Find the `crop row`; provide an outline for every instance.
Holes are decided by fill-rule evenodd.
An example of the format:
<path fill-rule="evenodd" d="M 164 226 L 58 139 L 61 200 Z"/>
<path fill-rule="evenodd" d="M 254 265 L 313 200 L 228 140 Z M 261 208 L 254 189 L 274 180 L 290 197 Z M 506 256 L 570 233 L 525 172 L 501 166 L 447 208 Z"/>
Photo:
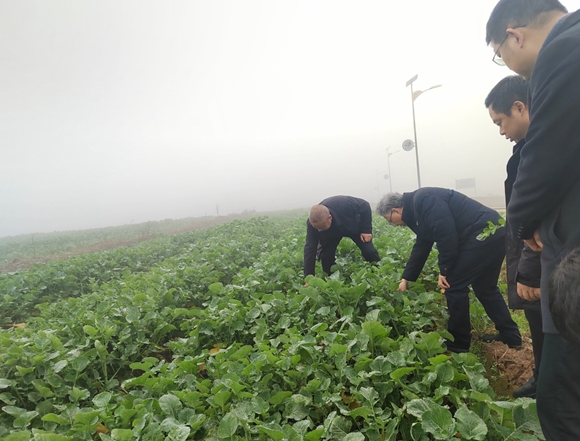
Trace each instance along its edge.
<path fill-rule="evenodd" d="M 413 241 L 408 231 L 377 224 L 376 245 L 384 258 L 377 266 L 363 262 L 355 246 L 344 240 L 339 248 L 336 270 L 331 277 L 311 277 L 307 288 L 302 285 L 301 270 L 304 225 L 302 219 L 263 218 L 236 222 L 199 233 L 163 238 L 181 245 L 137 273 L 126 267 L 114 277 L 96 279 L 83 295 L 52 291 L 49 302 L 42 296 L 29 300 L 37 314 L 26 316 L 26 326 L 9 328 L 0 333 L 0 439 L 5 440 L 110 440 L 343 440 L 422 440 L 455 438 L 481 440 L 534 440 L 541 437 L 533 400 L 496 401 L 481 365 L 473 354 L 447 354 L 442 343 L 447 334 L 437 326 L 446 317 L 439 294 L 425 291 L 435 276 L 432 259 L 423 280 L 403 295 L 396 290 L 403 263 Z M 141 252 L 138 247 L 125 250 L 128 254 Z M 163 246 L 154 241 L 149 247 Z"/>

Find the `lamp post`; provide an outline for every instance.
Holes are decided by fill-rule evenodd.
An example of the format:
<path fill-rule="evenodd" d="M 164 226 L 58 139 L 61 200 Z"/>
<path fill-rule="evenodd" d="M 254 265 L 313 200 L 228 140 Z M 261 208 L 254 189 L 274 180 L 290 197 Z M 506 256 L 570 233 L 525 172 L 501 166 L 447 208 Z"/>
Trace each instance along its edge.
<path fill-rule="evenodd" d="M 422 94 L 427 91 L 442 86 L 439 84 L 435 85 L 425 90 L 421 90 L 413 91 L 413 82 L 418 78 L 418 74 L 417 74 L 406 82 L 406 87 L 411 86 L 412 113 L 413 117 L 414 140 L 414 144 L 416 156 L 417 174 L 418 184 L 418 188 L 421 188 L 420 171 L 418 149 L 417 142 L 416 125 L 414 105 L 414 101 Z"/>
<path fill-rule="evenodd" d="M 394 152 L 389 152 L 389 149 L 392 147 L 390 146 L 386 149 L 387 153 L 388 168 L 389 186 L 391 194 L 392 192 L 392 182 L 391 178 L 390 161 L 390 156 L 400 151 L 401 150 L 398 150 Z"/>

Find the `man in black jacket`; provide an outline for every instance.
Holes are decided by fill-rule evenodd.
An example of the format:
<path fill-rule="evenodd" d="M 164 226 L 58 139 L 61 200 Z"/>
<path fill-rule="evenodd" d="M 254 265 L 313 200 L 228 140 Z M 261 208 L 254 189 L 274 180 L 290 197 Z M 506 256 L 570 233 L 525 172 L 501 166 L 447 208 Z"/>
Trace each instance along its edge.
<path fill-rule="evenodd" d="M 522 342 L 518 327 L 511 317 L 497 284 L 501 267 L 505 254 L 505 229 L 501 228 L 482 242 L 476 238 L 487 227 L 489 220 L 496 225 L 501 217 L 497 212 L 462 194 L 449 189 L 425 187 L 408 194 L 390 193 L 383 197 L 377 206 L 377 213 L 396 226 L 408 226 L 416 235 L 416 241 L 402 276 L 399 290 L 406 291 L 408 281 L 416 281 L 435 243 L 439 253 L 438 261 L 440 272 L 438 286 L 445 291 L 449 314 L 448 329 L 455 341 L 446 343 L 449 350 L 456 352 L 468 352 L 471 340 L 471 327 L 469 313 L 469 285 L 473 288 L 474 293 L 499 332 L 498 339 L 514 348 L 520 348 Z"/>
<path fill-rule="evenodd" d="M 330 274 L 330 270 L 335 261 L 336 248 L 343 237 L 350 237 L 359 248 L 366 261 L 375 262 L 380 260 L 378 253 L 372 242 L 372 211 L 368 202 L 359 198 L 348 196 L 334 196 L 323 200 L 319 204 L 312 207 L 307 222 L 307 231 L 304 249 L 304 277 L 315 274 L 315 263 L 318 249 L 320 245 L 320 256 L 322 263 L 322 268 L 325 273 Z"/>
<path fill-rule="evenodd" d="M 514 398 L 525 397 L 535 397 L 543 344 L 542 319 L 540 300 L 540 283 L 541 271 L 540 252 L 532 250 L 521 241 L 513 237 L 509 229 L 510 219 L 507 218 L 506 253 L 508 296 L 508 304 L 511 309 L 522 309 L 528 322 L 531 334 L 535 365 L 532 377 L 523 385 L 513 392 Z M 506 207 L 510 200 L 513 185 L 516 179 L 518 166 L 520 161 L 520 152 L 525 143 L 525 137 L 529 124 L 528 99 L 528 82 L 520 76 L 514 75 L 502 79 L 490 92 L 485 101 L 492 121 L 499 127 L 500 135 L 505 136 L 508 140 L 516 142 L 513 148 L 513 153 L 507 164 L 507 178 L 505 182 Z"/>
<path fill-rule="evenodd" d="M 507 212 L 514 236 L 525 241 L 533 249 L 542 250 L 542 268 L 541 295 L 544 337 L 544 346 L 537 389 L 537 409 L 546 440 L 580 440 L 580 344 L 565 340 L 559 333 L 565 332 L 566 308 L 555 307 L 556 314 L 552 317 L 548 295 L 548 282 L 558 262 L 570 251 L 580 244 L 580 129 L 580 10 L 568 15 L 566 8 L 556 0 L 501 0 L 494 9 L 487 23 L 486 42 L 492 46 L 495 58 L 529 81 L 530 125 L 526 135 L 526 144 L 521 151 L 521 159 Z M 556 304 L 562 299 L 565 305 L 566 293 L 560 292 Z"/>

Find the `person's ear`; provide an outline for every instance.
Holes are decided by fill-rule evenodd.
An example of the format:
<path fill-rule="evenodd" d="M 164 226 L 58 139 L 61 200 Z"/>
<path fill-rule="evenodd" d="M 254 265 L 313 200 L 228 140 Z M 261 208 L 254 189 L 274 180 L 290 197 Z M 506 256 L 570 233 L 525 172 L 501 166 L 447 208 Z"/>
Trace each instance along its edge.
<path fill-rule="evenodd" d="M 524 29 L 526 28 L 507 28 L 506 33 L 513 36 L 518 46 L 522 47 L 525 39 L 525 34 Z"/>
<path fill-rule="evenodd" d="M 523 102 L 519 101 L 515 101 L 512 107 L 512 113 L 515 112 L 517 112 L 520 116 L 524 115 L 527 111 L 527 107 Z"/>

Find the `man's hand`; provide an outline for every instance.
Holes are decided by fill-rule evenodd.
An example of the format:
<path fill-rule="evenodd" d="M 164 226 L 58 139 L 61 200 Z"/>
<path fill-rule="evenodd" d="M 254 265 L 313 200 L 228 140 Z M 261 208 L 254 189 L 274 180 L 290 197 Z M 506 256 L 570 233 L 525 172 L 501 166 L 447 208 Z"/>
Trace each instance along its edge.
<path fill-rule="evenodd" d="M 403 291 L 403 292 L 407 290 L 407 283 L 408 283 L 406 279 L 402 279 L 399 285 L 398 290 L 399 291 Z"/>
<path fill-rule="evenodd" d="M 360 234 L 360 238 L 363 243 L 367 243 L 371 241 L 372 239 L 372 234 L 362 233 Z"/>
<path fill-rule="evenodd" d="M 530 301 L 535 301 L 540 299 L 540 288 L 536 288 L 524 285 L 518 282 L 517 285 L 517 292 L 518 296 L 525 300 Z"/>
<path fill-rule="evenodd" d="M 525 244 L 529 246 L 528 247 L 534 251 L 542 251 L 543 247 L 543 245 L 540 238 L 538 230 L 536 230 L 532 238 L 524 240 Z"/>
<path fill-rule="evenodd" d="M 438 278 L 438 286 L 442 289 L 447 289 L 451 287 L 447 281 L 446 276 L 439 275 Z"/>

